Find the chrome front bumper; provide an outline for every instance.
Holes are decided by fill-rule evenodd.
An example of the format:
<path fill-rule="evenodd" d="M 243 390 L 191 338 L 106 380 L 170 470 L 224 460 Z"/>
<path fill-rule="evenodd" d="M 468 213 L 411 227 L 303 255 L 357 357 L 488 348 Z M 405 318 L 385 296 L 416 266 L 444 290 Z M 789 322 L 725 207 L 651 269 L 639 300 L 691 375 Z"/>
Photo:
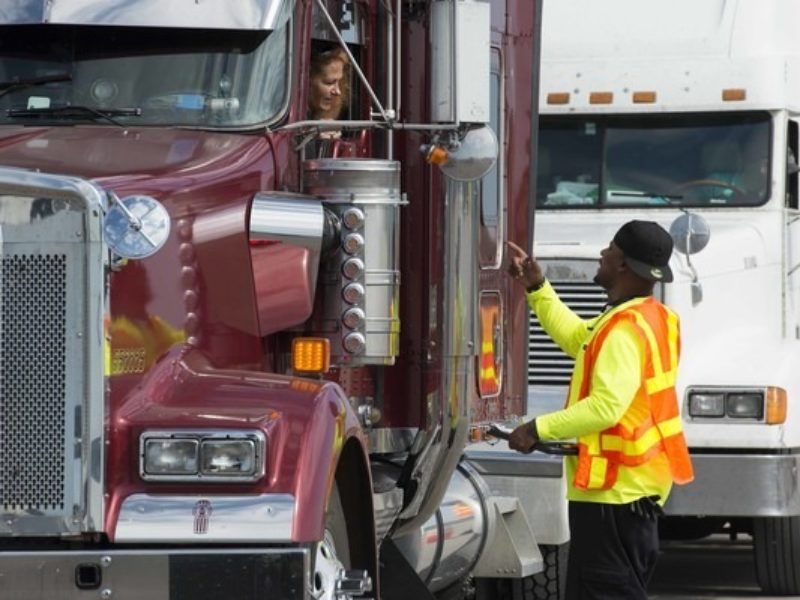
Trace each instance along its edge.
<path fill-rule="evenodd" d="M 0 552 L 0 597 L 30 600 L 82 600 L 102 598 L 112 600 L 214 600 L 232 598 L 244 600 L 272 598 L 302 599 L 309 588 L 305 575 L 309 569 L 309 552 L 303 548 L 265 549 L 260 548 L 244 549 L 220 548 L 197 550 L 154 549 L 140 550 L 45 552 Z"/>
<path fill-rule="evenodd" d="M 674 486 L 665 507 L 667 514 L 686 516 L 800 516 L 800 454 L 691 454 L 696 479 L 686 486 Z"/>

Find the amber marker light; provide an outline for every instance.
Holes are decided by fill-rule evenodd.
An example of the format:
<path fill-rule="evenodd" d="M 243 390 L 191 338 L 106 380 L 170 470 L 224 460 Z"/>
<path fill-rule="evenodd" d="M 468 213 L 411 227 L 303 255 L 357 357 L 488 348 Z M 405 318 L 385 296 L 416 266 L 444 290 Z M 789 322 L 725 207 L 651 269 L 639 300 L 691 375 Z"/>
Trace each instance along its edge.
<path fill-rule="evenodd" d="M 613 92 L 591 92 L 589 98 L 589 104 L 609 104 L 613 103 Z"/>
<path fill-rule="evenodd" d="M 632 99 L 634 103 L 656 103 L 657 95 L 655 91 L 637 91 L 633 92 Z"/>
<path fill-rule="evenodd" d="M 787 411 L 787 393 L 783 388 L 775 387 L 768 387 L 765 391 L 765 413 L 766 417 L 765 420 L 767 424 L 780 424 L 785 422 Z"/>
<path fill-rule="evenodd" d="M 324 373 L 328 371 L 330 364 L 330 343 L 328 339 L 324 338 L 306 338 L 298 337 L 293 340 L 292 353 L 292 367 L 295 372 L 300 373 Z"/>
<path fill-rule="evenodd" d="M 432 145 L 429 150 L 426 156 L 426 161 L 430 164 L 440 166 L 448 162 L 449 158 L 449 154 L 447 150 L 440 146 L 436 145 Z"/>
<path fill-rule="evenodd" d="M 570 98 L 570 94 L 567 92 L 561 92 L 559 93 L 556 92 L 552 93 L 547 93 L 547 104 L 554 105 L 565 105 L 569 103 Z"/>
<path fill-rule="evenodd" d="M 472 443 L 477 443 L 483 441 L 485 437 L 484 435 L 484 431 L 481 427 L 477 426 L 472 426 L 469 430 L 469 441 Z"/>
<path fill-rule="evenodd" d="M 722 89 L 722 101 L 742 101 L 746 100 L 746 89 L 742 88 L 731 88 L 727 89 Z"/>

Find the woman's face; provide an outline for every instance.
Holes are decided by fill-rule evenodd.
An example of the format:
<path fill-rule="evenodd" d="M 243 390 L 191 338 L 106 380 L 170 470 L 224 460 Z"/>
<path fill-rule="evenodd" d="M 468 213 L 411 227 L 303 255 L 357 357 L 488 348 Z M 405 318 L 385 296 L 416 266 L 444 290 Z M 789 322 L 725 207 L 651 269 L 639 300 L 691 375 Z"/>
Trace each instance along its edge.
<path fill-rule="evenodd" d="M 341 86 L 344 76 L 344 64 L 339 60 L 333 60 L 323 67 L 320 73 L 311 77 L 310 103 L 312 114 L 315 118 L 337 118 L 341 105 Z"/>

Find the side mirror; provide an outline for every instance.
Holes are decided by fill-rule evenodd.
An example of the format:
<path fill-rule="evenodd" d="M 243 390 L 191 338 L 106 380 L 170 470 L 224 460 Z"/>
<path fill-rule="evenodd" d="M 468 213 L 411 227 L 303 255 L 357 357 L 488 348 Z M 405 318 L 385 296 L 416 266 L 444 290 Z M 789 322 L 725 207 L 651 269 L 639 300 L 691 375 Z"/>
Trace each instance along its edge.
<path fill-rule="evenodd" d="M 669 231 L 675 244 L 675 249 L 679 252 L 686 255 L 696 254 L 704 249 L 710 240 L 710 229 L 707 221 L 699 215 L 686 212 L 671 223 Z"/>

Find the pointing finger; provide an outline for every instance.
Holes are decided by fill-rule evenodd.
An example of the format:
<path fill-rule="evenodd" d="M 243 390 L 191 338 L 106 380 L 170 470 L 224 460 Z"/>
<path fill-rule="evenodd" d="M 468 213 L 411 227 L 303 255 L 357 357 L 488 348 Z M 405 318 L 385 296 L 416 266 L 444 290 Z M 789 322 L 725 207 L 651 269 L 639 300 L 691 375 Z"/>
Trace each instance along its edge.
<path fill-rule="evenodd" d="M 517 258 L 524 258 L 528 257 L 528 253 L 512 241 L 509 240 L 505 243 L 517 254 Z"/>

